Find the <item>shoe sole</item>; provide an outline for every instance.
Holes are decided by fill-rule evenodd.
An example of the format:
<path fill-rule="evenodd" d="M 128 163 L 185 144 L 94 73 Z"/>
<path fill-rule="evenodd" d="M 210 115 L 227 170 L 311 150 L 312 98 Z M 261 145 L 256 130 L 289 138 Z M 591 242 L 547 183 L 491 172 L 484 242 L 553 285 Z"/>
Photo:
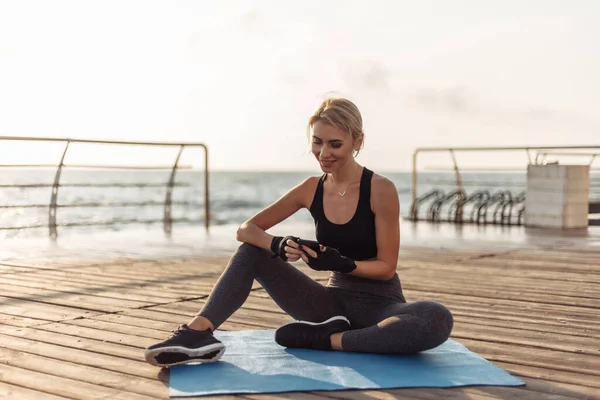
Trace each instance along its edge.
<path fill-rule="evenodd" d="M 346 317 L 342 316 L 335 316 L 321 322 L 318 322 L 304 321 L 300 320 L 291 322 L 283 325 L 278 328 L 279 329 L 280 329 L 287 326 L 299 324 L 316 325 L 322 325 L 330 322 L 340 320 L 340 321 L 344 321 L 348 324 L 349 328 L 351 326 L 350 322 Z"/>
<path fill-rule="evenodd" d="M 282 347 L 291 348 L 304 348 L 321 349 L 313 346 L 300 345 L 295 340 L 289 341 L 288 339 L 294 336 L 293 333 L 290 337 L 290 332 L 299 327 L 314 326 L 319 326 L 334 323 L 339 330 L 336 332 L 342 332 L 350 329 L 350 322 L 345 316 L 334 316 L 324 321 L 316 323 L 309 321 L 296 321 L 285 324 L 276 330 L 275 335 L 275 342 Z M 339 327 L 340 323 L 344 323 L 344 327 Z"/>
<path fill-rule="evenodd" d="M 168 367 L 183 364 L 198 364 L 209 363 L 217 361 L 221 358 L 225 351 L 225 346 L 219 342 L 214 344 L 197 349 L 191 349 L 179 346 L 172 346 L 159 348 L 145 351 L 145 360 L 152 365 L 162 367 Z M 155 358 L 164 353 L 175 353 L 182 354 L 188 357 L 188 359 L 176 362 L 168 363 L 159 363 Z M 213 352 L 218 351 L 212 358 L 201 358 Z"/>

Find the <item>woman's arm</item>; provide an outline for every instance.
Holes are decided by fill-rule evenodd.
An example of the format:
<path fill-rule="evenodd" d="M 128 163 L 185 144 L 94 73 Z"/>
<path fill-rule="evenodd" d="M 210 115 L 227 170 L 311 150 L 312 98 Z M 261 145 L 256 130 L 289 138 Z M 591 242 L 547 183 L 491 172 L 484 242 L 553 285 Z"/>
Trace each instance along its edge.
<path fill-rule="evenodd" d="M 237 230 L 236 239 L 241 242 L 245 242 L 269 250 L 273 236 L 265 232 L 275 225 L 283 221 L 303 207 L 308 208 L 311 201 L 318 178 L 314 177 L 310 177 L 290 190 L 278 200 L 255 215 L 241 225 Z"/>
<path fill-rule="evenodd" d="M 372 193 L 371 198 L 372 208 L 375 215 L 376 239 L 378 252 L 376 260 L 360 261 L 356 261 L 357 268 L 350 274 L 366 278 L 382 280 L 392 279 L 396 272 L 399 253 L 400 237 L 399 217 L 400 211 L 398 192 L 393 182 L 383 177 L 377 177 L 372 180 Z"/>

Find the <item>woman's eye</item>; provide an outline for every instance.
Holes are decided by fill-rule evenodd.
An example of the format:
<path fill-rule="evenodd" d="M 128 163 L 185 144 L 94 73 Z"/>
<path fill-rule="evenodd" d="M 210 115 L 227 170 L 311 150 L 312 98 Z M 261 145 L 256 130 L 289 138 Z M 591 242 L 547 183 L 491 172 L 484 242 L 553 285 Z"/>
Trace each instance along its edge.
<path fill-rule="evenodd" d="M 339 148 L 343 145 L 339 144 L 332 144 L 332 147 L 335 148 Z"/>

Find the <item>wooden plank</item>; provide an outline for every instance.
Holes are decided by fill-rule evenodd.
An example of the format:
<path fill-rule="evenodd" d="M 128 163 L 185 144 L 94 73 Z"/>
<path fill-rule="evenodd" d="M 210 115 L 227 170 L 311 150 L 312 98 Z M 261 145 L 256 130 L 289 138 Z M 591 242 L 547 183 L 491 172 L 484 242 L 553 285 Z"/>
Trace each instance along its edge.
<path fill-rule="evenodd" d="M 76 380 L 46 373 L 34 371 L 0 363 L 0 376 L 2 376 L 2 381 L 6 383 L 27 388 L 38 391 L 74 399 L 89 400 L 111 399 L 124 400 L 149 400 L 159 398 L 167 399 L 167 396 L 147 396 L 119 390 Z"/>
<path fill-rule="evenodd" d="M 574 397 L 578 399 L 593 400 L 600 400 L 600 393 L 598 389 L 589 387 L 558 382 L 532 378 L 520 376 L 519 378 L 526 383 L 525 390 L 528 390 L 545 395 L 550 394 L 555 394 L 570 397 Z"/>
<path fill-rule="evenodd" d="M 467 274 L 458 274 L 453 270 L 444 270 L 428 268 L 418 273 L 421 282 L 426 282 L 440 281 L 447 284 L 470 287 L 477 286 L 481 286 L 489 289 L 493 288 L 503 290 L 513 291 L 518 290 L 524 293 L 544 294 L 548 292 L 555 292 L 567 297 L 587 298 L 600 299 L 600 284 L 595 284 L 575 282 L 548 280 L 542 282 L 540 278 L 534 278 L 530 279 L 523 277 L 502 276 L 501 272 L 493 274 L 481 274 L 475 273 Z"/>
<path fill-rule="evenodd" d="M 578 310 L 567 311 L 557 310 L 548 311 L 534 307 L 530 307 L 518 309 L 514 307 L 508 307 L 504 305 L 491 303 L 489 304 L 476 303 L 469 301 L 463 301 L 459 298 L 455 298 L 450 296 L 445 296 L 438 298 L 454 313 L 477 316 L 484 316 L 490 318 L 522 322 L 529 321 L 536 324 L 552 326 L 558 326 L 580 330 L 594 332 L 600 330 L 600 321 L 595 321 L 593 313 L 581 315 Z"/>
<path fill-rule="evenodd" d="M 8 337 L 21 338 L 38 342 L 62 346 L 66 348 L 74 348 L 96 353 L 117 356 L 123 359 L 135 360 L 139 361 L 142 353 L 140 348 L 115 343 L 97 339 L 91 339 L 55 332 L 40 330 L 35 328 L 15 329 L 11 330 L 3 330 L 2 335 Z"/>
<path fill-rule="evenodd" d="M 581 373 L 574 373 L 562 371 L 551 370 L 544 368 L 528 366 L 500 361 L 495 361 L 494 364 L 508 371 L 512 374 L 525 377 L 542 379 L 544 380 L 581 386 L 598 389 L 600 388 L 600 381 L 597 376 L 594 376 Z"/>
<path fill-rule="evenodd" d="M 129 334 L 117 333 L 99 329 L 60 323 L 53 323 L 44 325 L 36 326 L 36 329 L 51 332 L 56 332 L 89 339 L 101 340 L 106 342 L 126 345 L 138 348 L 145 348 L 156 343 L 157 339 L 138 336 Z"/>
<path fill-rule="evenodd" d="M 508 298 L 480 297 L 459 293 L 448 294 L 435 292 L 430 289 L 421 290 L 407 289 L 406 296 L 408 301 L 415 301 L 429 299 L 439 299 L 443 302 L 444 299 L 455 300 L 460 300 L 467 304 L 487 304 L 494 307 L 505 306 L 517 312 L 540 314 L 545 312 L 555 315 L 562 315 L 588 321 L 597 323 L 598 310 L 591 308 L 584 308 L 573 305 L 565 305 L 538 303 L 516 298 L 514 299 Z M 455 289 L 458 293 L 459 288 Z"/>
<path fill-rule="evenodd" d="M 117 314 L 105 314 L 94 317 L 90 319 L 90 324 L 93 325 L 93 321 L 100 321 L 114 323 L 124 327 L 138 327 L 142 329 L 148 329 L 157 332 L 170 332 L 180 325 L 187 322 L 187 319 L 180 316 L 175 321 L 171 322 L 155 321 L 151 319 L 136 317 L 122 312 Z M 146 311 L 145 309 L 143 310 L 136 310 L 139 311 Z"/>
<path fill-rule="evenodd" d="M 588 308 L 593 311 L 597 308 L 598 300 L 590 298 L 577 298 L 566 296 L 559 294 L 542 294 L 522 291 L 510 290 L 499 290 L 489 289 L 474 285 L 462 285 L 457 287 L 445 285 L 443 282 L 435 283 L 431 281 L 426 284 L 416 281 L 412 281 L 405 284 L 407 289 L 426 291 L 433 291 L 437 293 L 456 295 L 463 295 L 493 299 L 503 299 L 508 300 L 519 299 L 523 301 L 548 304 L 578 306 L 584 308 Z"/>
<path fill-rule="evenodd" d="M 13 315 L 5 314 L 0 313 L 0 332 L 5 328 L 7 328 L 15 326 L 20 327 L 24 327 L 46 323 L 49 321 L 36 318 L 21 317 Z"/>
<path fill-rule="evenodd" d="M 379 399 L 384 400 L 401 399 L 424 400 L 436 400 L 440 399 L 451 400 L 479 399 L 484 400 L 496 399 L 496 397 L 484 396 L 465 396 L 465 393 L 460 389 L 445 390 L 443 389 L 427 388 L 419 389 L 404 388 L 400 389 L 377 390 L 343 391 L 318 392 L 327 398 L 332 399 L 349 399 L 356 400 Z"/>
<path fill-rule="evenodd" d="M 67 288 L 61 288 L 60 290 L 36 288 L 32 286 L 2 284 L 4 296 L 19 299 L 28 299 L 45 303 L 63 305 L 70 307 L 84 308 L 97 311 L 104 311 L 113 312 L 119 309 L 126 308 L 137 308 L 160 302 L 169 302 L 169 300 L 144 297 L 146 298 L 140 301 L 139 296 L 124 294 L 117 296 L 106 295 L 102 289 L 82 289 L 67 290 Z"/>
<path fill-rule="evenodd" d="M 484 264 L 480 260 L 472 259 L 463 260 L 460 262 L 464 265 L 469 265 L 478 266 L 482 268 L 487 267 L 492 267 L 496 268 L 504 266 L 507 269 L 523 269 L 545 271 L 552 271 L 556 273 L 567 272 L 575 272 L 583 274 L 590 274 L 597 278 L 598 272 L 593 268 L 593 264 L 589 266 L 579 264 L 575 262 L 553 262 L 544 258 L 536 260 L 526 260 L 519 258 L 512 258 L 493 257 L 495 258 L 486 259 Z"/>
<path fill-rule="evenodd" d="M 254 329 L 275 329 L 280 326 L 281 326 L 282 322 L 272 321 L 266 321 L 262 319 L 247 317 L 243 316 L 243 312 L 235 314 L 228 319 L 228 321 L 238 324 L 241 324 L 250 327 Z M 160 311 L 173 314 L 177 314 L 189 318 L 193 317 L 197 312 L 187 311 L 184 309 L 180 309 L 168 307 L 159 306 L 148 308 L 148 309 L 156 311 Z M 290 319 L 287 321 L 291 321 L 291 317 Z"/>
<path fill-rule="evenodd" d="M 256 326 L 262 326 L 274 328 L 294 320 L 291 317 L 285 314 L 278 314 L 247 309 L 242 307 L 231 316 L 230 320 Z M 163 306 L 149 307 L 148 309 L 160 311 L 175 312 L 181 313 L 182 315 L 193 316 L 200 310 L 182 306 L 177 303 L 173 304 Z"/>
<path fill-rule="evenodd" d="M 65 324 L 73 325 L 81 327 L 89 327 L 87 328 L 126 334 L 147 338 L 160 339 L 164 337 L 164 333 L 155 329 L 150 329 L 132 325 L 124 325 L 117 322 L 99 320 L 81 319 L 80 320 L 66 321 Z"/>
<path fill-rule="evenodd" d="M 561 351 L 600 356 L 600 350 L 591 339 L 576 337 L 567 337 L 562 335 L 545 332 L 522 330 L 518 330 L 496 327 L 489 327 L 472 325 L 464 326 L 459 324 L 454 327 L 452 333 L 452 337 L 458 339 L 475 339 L 479 340 L 506 344 L 521 345 L 541 348 L 561 350 Z"/>
<path fill-rule="evenodd" d="M 4 265 L 0 263 L 0 276 L 2 276 L 8 274 L 14 274 L 20 272 L 26 272 L 31 270 L 28 268 L 20 267 L 9 265 Z"/>
<path fill-rule="evenodd" d="M 12 355 L 18 354 L 19 356 L 28 357 L 35 360 L 37 356 L 42 356 L 42 363 L 47 359 L 48 364 L 56 362 L 52 360 L 63 361 L 80 366 L 86 366 L 99 368 L 103 370 L 116 372 L 120 375 L 147 378 L 149 382 L 139 381 L 143 384 L 150 383 L 155 386 L 159 382 L 155 381 L 157 369 L 144 361 L 143 352 L 139 350 L 136 358 L 125 360 L 117 356 L 107 354 L 103 354 L 73 347 L 69 347 L 43 342 L 37 342 L 29 339 L 12 336 L 0 335 L 0 339 L 8 339 L 0 349 L 0 354 L 10 359 Z M 36 370 L 36 368 L 26 367 L 24 368 Z"/>
<path fill-rule="evenodd" d="M 45 271 L 36 272 L 34 276 L 42 280 L 47 281 L 82 283 L 88 283 L 93 282 L 97 284 L 108 285 L 117 288 L 126 287 L 134 285 L 135 293 L 148 294 L 167 293 L 169 298 L 175 295 L 180 295 L 191 296 L 204 294 L 208 294 L 213 286 L 213 282 L 208 282 L 196 279 L 194 280 L 188 275 L 173 276 L 168 278 L 154 279 L 134 279 L 113 278 L 105 276 L 101 274 L 93 275 L 88 275 L 80 271 Z M 22 275 L 14 275 L 19 277 Z"/>
<path fill-rule="evenodd" d="M 581 372 L 587 374 L 600 376 L 600 358 L 584 354 L 566 352 L 554 350 L 542 349 L 526 346 L 516 346 L 470 339 L 461 339 L 460 342 L 466 346 L 472 351 L 493 362 L 498 361 L 504 361 L 512 363 L 533 366 L 558 371 L 564 371 L 577 373 Z"/>
<path fill-rule="evenodd" d="M 181 300 L 182 296 L 177 295 L 162 291 L 153 291 L 136 289 L 138 282 L 134 282 L 105 285 L 98 282 L 89 280 L 83 283 L 69 281 L 62 278 L 55 281 L 36 276 L 10 275 L 0 276 L 0 283 L 9 287 L 14 287 L 17 292 L 19 287 L 24 287 L 42 289 L 68 293 L 73 292 L 95 295 L 116 299 L 134 300 L 145 302 L 167 302 Z M 118 291 L 120 290 L 126 290 L 126 292 Z"/>
<path fill-rule="evenodd" d="M 480 314 L 474 315 L 467 312 L 458 311 L 454 308 L 452 310 L 455 323 L 470 324 L 499 327 L 504 328 L 511 328 L 515 330 L 522 330 L 542 332 L 548 332 L 577 337 L 585 338 L 600 339 L 600 331 L 596 330 L 588 330 L 581 328 L 573 328 L 557 325 L 548 325 L 542 324 L 537 321 L 533 322 L 526 322 L 517 318 L 511 319 L 499 318 L 489 318 L 485 317 Z"/>
<path fill-rule="evenodd" d="M 28 288 L 26 287 L 8 287 L 4 284 L 3 289 L 3 296 L 19 300 L 30 300 L 42 303 L 57 305 L 94 311 L 114 312 L 126 308 L 137 308 L 154 304 L 150 302 L 142 302 L 130 300 L 109 298 L 98 295 L 92 295 L 82 294 L 75 292 L 61 292 L 50 290 Z"/>
<path fill-rule="evenodd" d="M 517 268 L 509 268 L 486 264 L 483 260 L 480 264 L 476 265 L 457 263 L 450 264 L 446 263 L 432 261 L 426 262 L 404 258 L 399 263 L 398 272 L 400 275 L 407 274 L 420 275 L 429 271 L 433 271 L 467 277 L 475 275 L 480 276 L 487 276 L 495 279 L 498 275 L 503 274 L 511 278 L 517 271 L 519 275 L 514 278 L 520 278 L 541 281 L 544 287 L 548 283 L 559 283 L 564 282 L 565 284 L 578 283 L 592 284 L 595 285 L 600 284 L 600 277 L 596 276 L 589 277 L 585 274 L 562 271 L 559 274 L 553 271 L 537 270 L 529 270 L 523 267 Z"/>
<path fill-rule="evenodd" d="M 164 330 L 164 326 L 174 327 L 188 322 L 186 315 L 175 314 L 169 312 L 156 310 L 153 308 L 147 308 L 143 309 L 129 309 L 123 311 L 116 315 L 124 315 L 132 317 L 132 321 L 135 321 L 141 327 L 158 329 L 160 330 Z M 186 314 L 190 316 L 193 314 Z M 172 328 L 165 328 L 170 330 Z"/>
<path fill-rule="evenodd" d="M 137 310 L 126 310 L 119 314 L 133 316 L 135 318 L 135 323 L 142 327 L 160 330 L 166 333 L 167 330 L 172 331 L 184 323 L 186 323 L 193 317 L 194 313 L 190 313 L 186 315 L 178 314 L 162 311 L 157 311 L 149 309 Z M 235 322 L 231 320 L 229 320 L 219 327 L 219 330 L 244 330 L 261 329 L 265 328 L 264 326 L 250 325 Z"/>
<path fill-rule="evenodd" d="M 315 392 L 311 393 L 297 392 L 288 392 L 284 393 L 264 394 L 246 394 L 240 395 L 240 398 L 251 400 L 272 400 L 283 399 L 306 400 L 322 400 L 327 398 Z M 337 393 L 348 393 L 348 391 L 341 391 Z"/>
<path fill-rule="evenodd" d="M 20 399 L 35 400 L 64 400 L 68 398 L 59 396 L 33 390 L 18 386 L 13 385 L 0 381 L 0 398 L 16 400 Z"/>
<path fill-rule="evenodd" d="M 124 269 L 122 265 L 112 265 L 90 266 L 77 269 L 83 273 L 91 275 L 104 275 L 115 278 L 119 278 L 133 280 L 140 278 L 140 271 L 143 271 L 143 279 L 158 280 L 161 278 L 167 278 L 184 275 L 189 279 L 201 279 L 211 277 L 217 277 L 222 271 L 225 265 L 216 265 L 208 263 L 202 263 L 201 269 L 197 267 L 188 266 L 184 267 L 174 266 L 167 263 L 162 264 L 150 263 L 148 262 L 130 266 Z"/>
<path fill-rule="evenodd" d="M 0 313 L 13 316 L 33 318 L 49 321 L 56 321 L 66 319 L 72 319 L 96 314 L 92 311 L 83 309 L 50 304 L 43 303 L 24 299 L 20 299 L 0 296 Z"/>
<path fill-rule="evenodd" d="M 488 400 L 492 399 L 509 400 L 537 400 L 541 399 L 548 400 L 573 400 L 577 398 L 567 396 L 547 394 L 543 395 L 519 388 L 505 388 L 491 386 L 487 387 L 467 388 L 438 389 L 434 388 L 429 388 L 425 390 L 419 389 L 396 390 L 392 391 L 395 394 L 402 396 L 409 394 L 420 400 L 454 399 L 458 400 L 471 399 L 475 399 Z"/>
<path fill-rule="evenodd" d="M 125 372 L 116 372 L 106 369 L 107 365 L 113 368 L 121 362 L 116 358 L 112 360 L 109 356 L 87 354 L 88 362 L 96 362 L 101 363 L 103 367 L 90 366 L 72 362 L 63 358 L 66 357 L 80 361 L 85 360 L 86 356 L 84 351 L 61 349 L 60 346 L 44 345 L 36 347 L 38 351 L 43 351 L 51 354 L 55 357 L 48 357 L 11 349 L 0 348 L 0 355 L 3 363 L 16 367 L 45 374 L 74 380 L 95 385 L 97 387 L 105 387 L 149 397 L 164 398 L 165 385 L 158 380 L 131 375 Z M 143 368 L 145 364 L 128 361 L 125 363 L 121 363 L 123 368 Z M 156 367 L 152 372 L 156 377 Z M 150 376 L 150 368 L 148 370 Z"/>

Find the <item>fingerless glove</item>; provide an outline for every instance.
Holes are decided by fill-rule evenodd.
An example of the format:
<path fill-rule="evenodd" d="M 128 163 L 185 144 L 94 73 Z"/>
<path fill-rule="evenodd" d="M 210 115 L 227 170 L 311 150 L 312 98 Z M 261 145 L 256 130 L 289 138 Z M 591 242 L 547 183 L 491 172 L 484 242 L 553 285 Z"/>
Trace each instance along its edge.
<path fill-rule="evenodd" d="M 326 247 L 324 251 L 318 253 L 317 257 L 312 257 L 307 254 L 308 260 L 308 264 L 312 269 L 321 271 L 328 270 L 343 273 L 349 273 L 353 271 L 357 268 L 356 263 L 351 259 L 342 255 L 337 249 Z"/>

